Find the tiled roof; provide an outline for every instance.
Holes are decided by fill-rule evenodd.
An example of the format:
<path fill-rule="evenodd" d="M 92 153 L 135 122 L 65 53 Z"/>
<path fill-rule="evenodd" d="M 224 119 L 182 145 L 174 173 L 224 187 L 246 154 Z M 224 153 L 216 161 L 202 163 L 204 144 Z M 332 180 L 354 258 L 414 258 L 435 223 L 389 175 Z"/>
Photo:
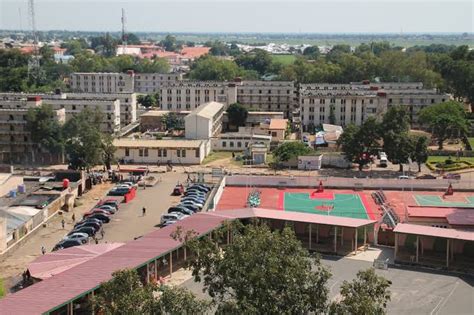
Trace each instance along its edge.
<path fill-rule="evenodd" d="M 269 129 L 272 130 L 286 130 L 287 126 L 287 119 L 271 119 L 270 122 Z"/>

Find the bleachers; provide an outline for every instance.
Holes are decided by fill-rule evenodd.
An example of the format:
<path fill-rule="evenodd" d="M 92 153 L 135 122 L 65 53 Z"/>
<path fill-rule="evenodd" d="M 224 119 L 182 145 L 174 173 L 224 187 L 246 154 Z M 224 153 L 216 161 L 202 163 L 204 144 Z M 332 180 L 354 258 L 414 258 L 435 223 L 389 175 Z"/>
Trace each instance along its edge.
<path fill-rule="evenodd" d="M 392 228 L 394 228 L 400 221 L 400 219 L 393 208 L 387 203 L 387 199 L 383 191 L 379 190 L 374 192 L 371 195 L 374 200 L 375 203 L 380 206 L 381 210 L 383 211 L 382 220 L 383 223 Z"/>

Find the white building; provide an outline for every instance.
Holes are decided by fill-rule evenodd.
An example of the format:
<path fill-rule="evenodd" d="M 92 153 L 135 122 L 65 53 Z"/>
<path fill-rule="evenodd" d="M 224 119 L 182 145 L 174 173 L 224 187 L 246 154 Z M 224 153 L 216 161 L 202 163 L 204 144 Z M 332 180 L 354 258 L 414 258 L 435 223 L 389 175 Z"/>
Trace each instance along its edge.
<path fill-rule="evenodd" d="M 236 83 L 230 82 L 232 83 L 212 81 L 196 81 L 182 80 L 184 81 L 166 82 L 160 89 L 160 98 L 159 102 L 162 110 L 170 110 L 175 111 L 188 110 L 192 110 L 204 103 L 213 102 L 218 102 L 223 104 L 227 107 L 229 105 L 237 102 L 237 94 Z"/>
<path fill-rule="evenodd" d="M 201 105 L 184 118 L 185 120 L 185 135 L 186 139 L 209 139 L 217 135 L 221 132 L 222 128 L 222 121 L 224 110 L 224 106 L 222 103 L 214 102 L 210 102 Z"/>
<path fill-rule="evenodd" d="M 237 152 L 240 151 L 244 151 L 252 145 L 257 143 L 265 145 L 269 150 L 272 137 L 268 135 L 245 133 L 241 132 L 231 133 L 223 133 L 216 137 L 211 139 L 212 146 L 212 150 L 217 151 L 233 151 Z"/>
<path fill-rule="evenodd" d="M 134 71 L 130 71 L 126 73 L 84 73 L 78 72 L 70 74 L 70 80 L 69 84 L 72 91 L 77 92 L 106 93 L 120 93 L 125 92 L 130 93 L 134 92 Z"/>
<path fill-rule="evenodd" d="M 124 161 L 130 163 L 139 163 L 162 164 L 172 163 L 173 164 L 200 164 L 209 153 L 211 148 L 209 140 L 157 140 L 115 139 L 114 144 L 117 149 L 115 153 L 115 158 L 120 161 Z"/>
<path fill-rule="evenodd" d="M 147 94 L 151 94 L 159 92 L 161 87 L 165 84 L 171 82 L 181 81 L 184 76 L 180 73 L 137 73 L 135 76 L 135 92 Z"/>

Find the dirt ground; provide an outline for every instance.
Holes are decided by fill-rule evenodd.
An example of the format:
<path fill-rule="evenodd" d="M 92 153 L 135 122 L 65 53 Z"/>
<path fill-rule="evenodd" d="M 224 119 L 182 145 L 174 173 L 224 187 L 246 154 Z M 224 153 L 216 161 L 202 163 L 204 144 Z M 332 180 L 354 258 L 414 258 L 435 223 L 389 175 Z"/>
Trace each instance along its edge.
<path fill-rule="evenodd" d="M 46 226 L 40 228 L 23 243 L 14 248 L 3 257 L 0 258 L 0 275 L 4 280 L 6 288 L 10 288 L 21 279 L 21 273 L 26 270 L 28 264 L 41 255 L 41 246 L 43 246 L 49 251 L 53 248 L 56 243 L 73 228 L 72 213 L 75 213 L 76 221 L 82 217 L 82 214 L 90 210 L 108 191 L 113 185 L 109 183 L 104 183 L 95 186 L 78 199 L 80 206 L 75 207 L 73 211 L 68 213 L 58 214 L 47 222 Z M 62 229 L 61 222 L 64 217 L 66 224 L 64 229 Z"/>

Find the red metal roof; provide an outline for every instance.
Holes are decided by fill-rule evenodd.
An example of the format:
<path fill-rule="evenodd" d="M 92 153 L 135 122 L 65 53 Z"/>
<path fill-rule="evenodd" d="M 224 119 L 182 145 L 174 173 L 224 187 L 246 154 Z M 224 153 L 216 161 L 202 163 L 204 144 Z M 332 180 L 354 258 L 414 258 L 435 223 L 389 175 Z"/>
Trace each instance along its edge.
<path fill-rule="evenodd" d="M 439 228 L 427 226 L 410 224 L 400 223 L 395 227 L 394 232 L 397 233 L 409 234 L 427 236 L 438 237 L 443 238 L 465 240 L 470 241 L 474 241 L 474 231 L 469 231 L 454 229 Z"/>
<path fill-rule="evenodd" d="M 136 268 L 154 259 L 166 254 L 180 246 L 180 242 L 174 240 L 169 236 L 179 224 L 174 224 L 149 233 L 138 239 L 103 254 L 13 294 L 7 296 L 0 300 L 0 314 L 38 314 L 50 311 L 57 307 L 77 298 L 91 291 L 102 283 L 111 279 L 113 272 L 128 268 Z M 358 227 L 374 223 L 375 221 L 312 214 L 253 208 L 254 209 L 241 209 L 202 213 L 197 213 L 179 222 L 184 231 L 192 230 L 201 235 L 205 234 L 219 226 L 225 221 L 240 218 L 248 218 L 257 217 L 274 219 L 351 227 Z"/>
<path fill-rule="evenodd" d="M 411 217 L 441 218 L 445 218 L 449 224 L 454 225 L 474 226 L 474 209 L 459 208 L 441 207 L 430 207 L 412 206 L 408 206 L 408 215 Z"/>

